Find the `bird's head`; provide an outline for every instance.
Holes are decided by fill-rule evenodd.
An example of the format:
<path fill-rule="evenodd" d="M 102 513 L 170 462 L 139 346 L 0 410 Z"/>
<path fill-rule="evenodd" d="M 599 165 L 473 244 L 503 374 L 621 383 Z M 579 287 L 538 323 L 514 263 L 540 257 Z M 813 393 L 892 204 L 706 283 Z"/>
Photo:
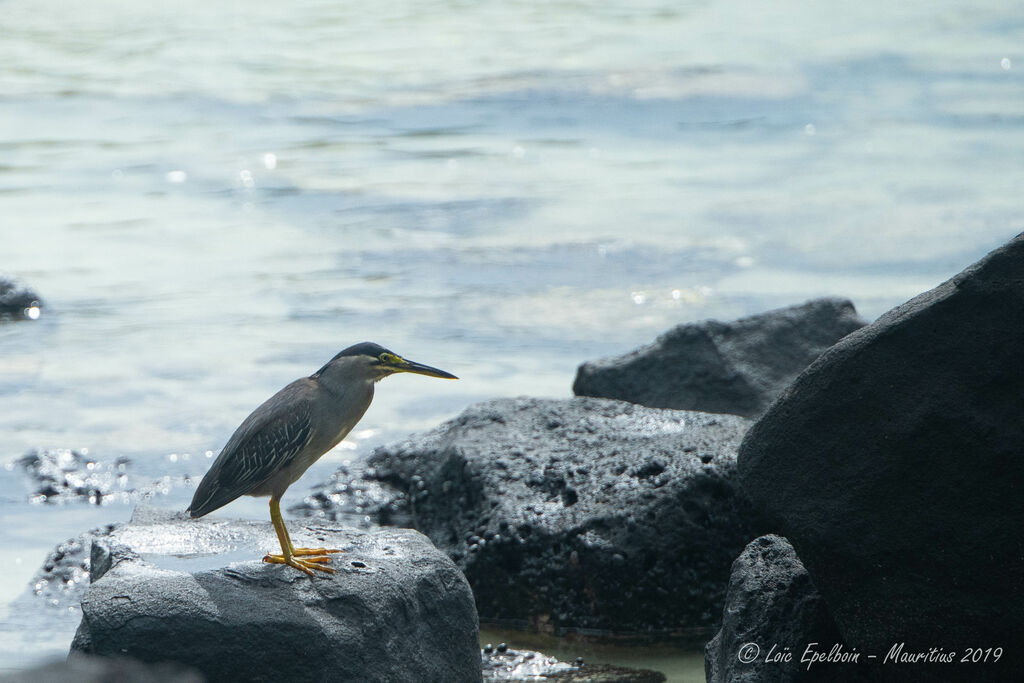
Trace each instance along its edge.
<path fill-rule="evenodd" d="M 392 374 L 404 372 L 446 379 L 458 379 L 455 375 L 436 368 L 408 360 L 377 344 L 370 342 L 363 342 L 347 348 L 340 352 L 312 377 L 339 383 L 364 381 L 375 382 Z"/>

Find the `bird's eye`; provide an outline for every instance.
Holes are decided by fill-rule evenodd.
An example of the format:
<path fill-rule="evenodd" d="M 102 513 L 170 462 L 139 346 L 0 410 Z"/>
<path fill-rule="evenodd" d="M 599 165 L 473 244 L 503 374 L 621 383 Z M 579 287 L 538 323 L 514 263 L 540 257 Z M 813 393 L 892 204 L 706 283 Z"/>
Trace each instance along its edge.
<path fill-rule="evenodd" d="M 395 364 L 398 359 L 395 355 L 390 353 L 385 352 L 379 355 L 379 362 L 386 365 L 390 365 Z"/>

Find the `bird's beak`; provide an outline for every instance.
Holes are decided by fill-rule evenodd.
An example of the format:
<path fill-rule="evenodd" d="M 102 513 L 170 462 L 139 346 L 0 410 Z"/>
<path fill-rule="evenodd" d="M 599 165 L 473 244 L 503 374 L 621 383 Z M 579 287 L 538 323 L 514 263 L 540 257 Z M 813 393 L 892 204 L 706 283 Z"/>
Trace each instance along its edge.
<path fill-rule="evenodd" d="M 447 379 L 459 379 L 456 376 L 443 370 L 401 358 L 396 356 L 394 361 L 387 363 L 386 367 L 396 372 L 405 372 L 424 375 L 432 377 Z"/>

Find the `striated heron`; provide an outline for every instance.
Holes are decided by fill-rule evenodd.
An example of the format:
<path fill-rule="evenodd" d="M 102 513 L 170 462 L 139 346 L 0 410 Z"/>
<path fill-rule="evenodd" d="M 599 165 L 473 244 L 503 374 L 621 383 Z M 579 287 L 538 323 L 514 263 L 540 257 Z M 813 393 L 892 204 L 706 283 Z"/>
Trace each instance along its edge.
<path fill-rule="evenodd" d="M 341 550 L 322 548 L 296 548 L 292 544 L 280 512 L 280 497 L 313 463 L 342 440 L 359 421 L 371 403 L 374 393 L 374 383 L 392 374 L 405 372 L 456 380 L 454 375 L 438 369 L 407 360 L 375 343 L 363 342 L 341 351 L 316 373 L 288 384 L 249 415 L 236 430 L 198 486 L 188 510 L 192 518 L 201 517 L 244 495 L 270 496 L 270 516 L 281 546 L 281 554 L 266 554 L 264 562 L 289 565 L 313 576 L 313 570 L 334 573 L 327 565 L 330 554 Z"/>

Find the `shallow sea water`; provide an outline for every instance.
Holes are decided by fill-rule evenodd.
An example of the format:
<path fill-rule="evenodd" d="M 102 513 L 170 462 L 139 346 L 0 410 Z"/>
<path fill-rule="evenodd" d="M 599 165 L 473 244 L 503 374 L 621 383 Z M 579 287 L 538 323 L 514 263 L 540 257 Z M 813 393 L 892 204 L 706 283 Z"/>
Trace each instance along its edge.
<path fill-rule="evenodd" d="M 457 384 L 410 376 L 388 379 L 356 432 L 292 488 L 293 502 L 341 462 L 357 460 L 385 441 L 431 427 L 474 402 L 503 395 L 569 396 L 576 365 L 587 359 L 629 350 L 679 322 L 746 315 L 824 295 L 848 296 L 869 319 L 954 274 L 1021 230 L 1024 145 L 1024 21 L 1005 2 L 866 2 L 836 6 L 715 0 L 688 2 L 276 2 L 155 4 L 2 0 L 0 15 L 0 273 L 33 287 L 47 303 L 37 322 L 0 322 L 0 466 L 35 448 L 86 448 L 101 462 L 129 456 L 133 480 L 156 506 L 183 509 L 192 494 L 185 477 L 199 477 L 241 419 L 282 384 L 313 371 L 342 347 L 368 339 L 463 377 Z M 130 517 L 134 499 L 99 506 L 34 504 L 18 470 L 0 467 L 0 672 L 65 653 L 78 618 L 71 606 L 40 607 L 25 587 L 51 547 L 83 530 Z M 216 514 L 264 518 L 266 501 L 245 499 Z M 628 662 L 657 668 L 659 653 L 638 651 Z M 700 680 L 693 667 L 672 680 Z"/>

